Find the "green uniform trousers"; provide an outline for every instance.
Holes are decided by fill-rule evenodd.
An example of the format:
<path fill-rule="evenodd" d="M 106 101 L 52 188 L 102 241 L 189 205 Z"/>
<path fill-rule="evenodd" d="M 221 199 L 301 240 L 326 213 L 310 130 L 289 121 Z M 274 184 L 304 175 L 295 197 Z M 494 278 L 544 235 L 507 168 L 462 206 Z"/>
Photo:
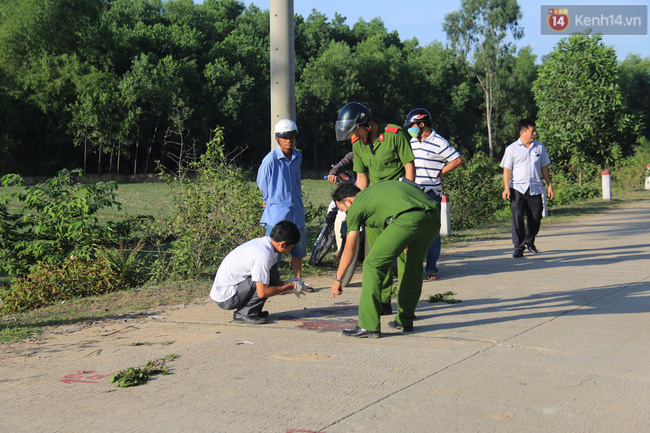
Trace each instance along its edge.
<path fill-rule="evenodd" d="M 359 306 L 359 327 L 372 331 L 380 331 L 380 321 L 381 305 L 383 300 L 382 285 L 391 271 L 391 267 L 396 258 L 403 254 L 403 250 L 408 246 L 408 253 L 404 255 L 403 272 L 398 272 L 399 282 L 397 300 L 398 311 L 396 317 L 396 321 L 403 326 L 412 326 L 415 315 L 415 310 L 420 298 L 422 287 L 422 273 L 424 258 L 429 247 L 439 232 L 440 222 L 436 211 L 411 211 L 400 215 L 380 233 L 376 239 L 363 263 L 362 291 Z"/>
<path fill-rule="evenodd" d="M 392 265 L 391 270 L 386 275 L 383 281 L 380 282 L 381 302 L 388 305 L 391 301 L 392 287 L 393 280 Z M 371 251 L 379 235 L 383 232 L 384 228 L 379 228 L 365 227 L 366 237 L 368 244 L 368 250 Z M 397 258 L 397 263 L 398 279 L 401 279 L 404 269 L 404 262 L 406 258 L 404 254 L 400 254 Z"/>

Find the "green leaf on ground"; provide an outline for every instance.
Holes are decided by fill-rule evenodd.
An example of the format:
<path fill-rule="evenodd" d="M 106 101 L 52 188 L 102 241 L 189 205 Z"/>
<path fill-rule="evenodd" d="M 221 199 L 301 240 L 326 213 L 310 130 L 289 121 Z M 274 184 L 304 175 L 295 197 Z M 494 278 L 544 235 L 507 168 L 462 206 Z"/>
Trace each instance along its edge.
<path fill-rule="evenodd" d="M 463 301 L 455 299 L 454 298 L 455 293 L 451 291 L 447 291 L 447 292 L 437 294 L 429 296 L 428 301 L 430 303 L 436 303 L 441 302 L 451 304 L 460 303 Z"/>

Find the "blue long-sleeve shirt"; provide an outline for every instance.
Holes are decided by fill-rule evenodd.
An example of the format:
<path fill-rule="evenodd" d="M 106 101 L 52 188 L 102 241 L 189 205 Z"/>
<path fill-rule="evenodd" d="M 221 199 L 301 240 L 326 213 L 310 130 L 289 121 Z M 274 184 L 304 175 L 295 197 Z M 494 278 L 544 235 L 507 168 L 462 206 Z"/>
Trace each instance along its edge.
<path fill-rule="evenodd" d="M 301 192 L 301 177 L 300 172 L 302 161 L 302 154 L 294 148 L 290 159 L 285 156 L 279 146 L 265 156 L 258 170 L 257 179 L 257 184 L 266 204 L 260 223 L 272 226 L 283 220 L 294 222 L 299 229 L 305 226 L 305 215 Z"/>

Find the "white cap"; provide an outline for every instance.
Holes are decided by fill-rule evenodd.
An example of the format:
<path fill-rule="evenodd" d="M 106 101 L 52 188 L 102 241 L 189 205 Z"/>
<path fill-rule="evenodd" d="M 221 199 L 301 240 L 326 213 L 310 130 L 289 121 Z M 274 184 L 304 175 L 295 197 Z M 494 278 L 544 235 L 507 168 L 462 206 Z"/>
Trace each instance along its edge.
<path fill-rule="evenodd" d="M 275 135 L 280 137 L 284 137 L 298 134 L 298 129 L 296 124 L 290 119 L 282 119 L 275 124 L 274 131 Z"/>

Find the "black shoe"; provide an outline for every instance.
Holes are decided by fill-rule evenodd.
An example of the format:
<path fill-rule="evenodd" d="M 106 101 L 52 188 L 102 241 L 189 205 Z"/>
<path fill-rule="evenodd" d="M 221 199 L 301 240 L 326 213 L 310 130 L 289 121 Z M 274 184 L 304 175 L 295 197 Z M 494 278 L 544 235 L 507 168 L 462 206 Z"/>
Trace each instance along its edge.
<path fill-rule="evenodd" d="M 391 315 L 392 313 L 392 307 L 390 303 L 382 303 L 382 307 L 380 315 Z"/>
<path fill-rule="evenodd" d="M 393 329 L 399 330 L 403 332 L 413 332 L 413 326 L 403 326 L 396 321 L 388 321 L 388 326 Z"/>
<path fill-rule="evenodd" d="M 379 338 L 381 335 L 380 331 L 371 331 L 361 328 L 357 326 L 354 330 L 343 330 L 342 333 L 343 336 L 362 338 Z"/>
<path fill-rule="evenodd" d="M 534 243 L 526 243 L 527 250 L 535 254 L 537 254 L 539 253 L 536 247 L 535 247 Z"/>
<path fill-rule="evenodd" d="M 258 315 L 258 317 L 262 318 L 266 318 L 269 314 L 269 312 L 267 311 L 261 311 Z"/>
<path fill-rule="evenodd" d="M 516 258 L 520 258 L 524 256 L 523 249 L 515 249 L 513 254 L 512 257 Z"/>
<path fill-rule="evenodd" d="M 233 321 L 237 323 L 250 324 L 262 324 L 266 323 L 266 319 L 265 317 L 257 316 L 246 316 L 236 312 L 233 315 Z"/>

